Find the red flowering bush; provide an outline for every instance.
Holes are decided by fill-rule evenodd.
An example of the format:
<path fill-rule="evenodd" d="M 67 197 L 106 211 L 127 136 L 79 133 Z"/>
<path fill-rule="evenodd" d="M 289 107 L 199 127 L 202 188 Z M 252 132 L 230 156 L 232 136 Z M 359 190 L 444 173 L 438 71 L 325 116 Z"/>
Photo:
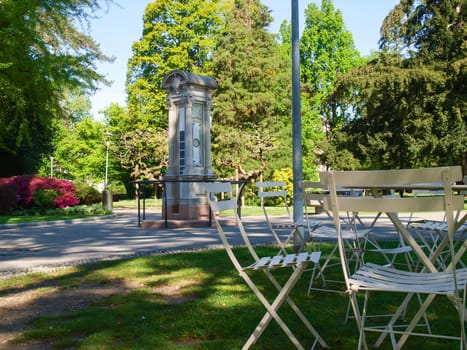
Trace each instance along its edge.
<path fill-rule="evenodd" d="M 56 194 L 46 196 L 53 199 L 53 207 L 58 208 L 62 208 L 75 206 L 80 203 L 76 193 L 76 189 L 71 182 L 54 178 L 36 175 L 21 175 L 8 178 L 0 178 L 0 184 L 10 185 L 15 187 L 17 192 L 18 205 L 24 208 L 39 206 L 39 208 L 44 201 L 44 193 L 53 191 Z M 40 192 L 36 195 L 37 203 L 35 201 L 34 196 L 37 191 Z"/>

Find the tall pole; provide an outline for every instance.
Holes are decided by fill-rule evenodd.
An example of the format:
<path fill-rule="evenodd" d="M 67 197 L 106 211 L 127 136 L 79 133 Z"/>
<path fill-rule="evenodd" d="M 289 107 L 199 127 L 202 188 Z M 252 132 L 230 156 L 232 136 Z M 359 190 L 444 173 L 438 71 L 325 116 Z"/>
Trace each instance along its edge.
<path fill-rule="evenodd" d="M 294 193 L 293 202 L 293 212 L 294 224 L 303 225 L 303 203 L 299 183 L 303 179 L 302 160 L 302 138 L 301 115 L 300 88 L 300 46 L 299 23 L 299 0 L 291 0 L 292 43 L 292 112 L 293 128 L 292 132 L 293 138 L 293 189 Z M 300 246 L 304 243 L 300 241 L 300 235 L 294 236 L 294 244 L 296 248 Z"/>
<path fill-rule="evenodd" d="M 108 182 L 108 157 L 109 141 L 106 141 L 105 146 L 106 144 L 106 155 L 105 172 L 105 179 L 104 188 L 107 188 Z"/>
<path fill-rule="evenodd" d="M 50 177 L 53 177 L 53 162 L 54 158 L 52 157 L 50 157 Z"/>

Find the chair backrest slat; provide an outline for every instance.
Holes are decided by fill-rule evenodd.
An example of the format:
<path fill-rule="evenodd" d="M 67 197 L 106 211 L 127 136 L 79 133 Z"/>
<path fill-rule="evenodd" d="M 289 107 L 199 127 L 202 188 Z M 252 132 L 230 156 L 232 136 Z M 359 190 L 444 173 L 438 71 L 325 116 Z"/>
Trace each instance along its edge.
<path fill-rule="evenodd" d="M 265 198 L 276 197 L 281 197 L 286 195 L 286 192 L 284 191 L 267 191 L 269 192 L 262 191 L 258 191 L 258 196 L 261 197 Z"/>
<path fill-rule="evenodd" d="M 327 196 L 328 193 L 327 186 L 324 186 L 322 183 L 318 182 L 305 181 L 301 181 L 299 184 L 302 190 L 301 193 L 302 198 L 305 203 L 305 204 L 310 202 L 313 201 L 320 201 Z"/>
<path fill-rule="evenodd" d="M 430 168 L 410 169 L 388 170 L 339 171 L 334 171 L 333 174 L 336 186 L 347 187 L 356 187 L 361 186 L 365 188 L 375 186 L 391 184 L 395 185 L 424 184 L 428 183 L 445 182 L 441 177 L 441 171 L 445 171 L 447 176 L 452 179 L 450 181 L 454 182 L 462 180 L 462 168 L 459 166 L 454 166 L 450 167 L 440 167 Z M 322 175 L 320 177 L 320 181 L 324 179 Z"/>
<path fill-rule="evenodd" d="M 389 170 L 357 171 L 335 171 L 327 173 L 321 173 L 321 182 L 326 185 L 334 185 L 337 192 L 340 187 L 350 186 L 355 187 L 368 188 L 391 185 L 397 188 L 397 185 L 421 185 L 429 183 L 438 185 L 443 184 L 445 191 L 450 189 L 451 184 L 462 179 L 462 169 L 458 166 L 444 167 L 417 169 Z M 339 197 L 339 210 L 346 211 L 395 212 L 400 212 L 404 211 L 413 212 L 427 212 L 451 210 L 462 210 L 464 203 L 462 196 L 453 196 L 451 205 L 446 209 L 445 196 L 434 196 L 378 198 L 371 196 L 355 197 Z M 325 207 L 330 210 L 329 196 L 325 201 Z M 332 174 L 331 178 L 328 174 Z"/>
<path fill-rule="evenodd" d="M 228 209 L 236 210 L 237 209 L 237 205 L 236 200 L 232 199 L 228 199 L 230 200 L 218 201 L 212 202 L 211 209 L 213 211 L 221 211 L 230 210 Z"/>
<path fill-rule="evenodd" d="M 370 212 L 440 212 L 445 210 L 445 200 L 443 196 L 411 197 L 374 198 L 370 196 L 363 197 L 339 197 L 339 211 Z M 464 205 L 464 199 L 460 196 L 455 196 L 453 199 L 453 210 L 461 210 Z M 326 210 L 330 210 L 330 199 L 326 198 L 324 202 Z"/>

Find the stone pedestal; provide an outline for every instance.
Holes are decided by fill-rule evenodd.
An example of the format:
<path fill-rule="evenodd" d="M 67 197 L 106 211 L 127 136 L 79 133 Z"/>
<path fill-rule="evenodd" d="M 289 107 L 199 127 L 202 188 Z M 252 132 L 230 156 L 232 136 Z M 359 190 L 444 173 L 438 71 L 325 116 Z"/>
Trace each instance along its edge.
<path fill-rule="evenodd" d="M 208 220 L 209 210 L 203 182 L 215 180 L 216 176 L 212 170 L 210 161 L 211 149 L 210 137 L 211 117 L 210 113 L 212 90 L 218 87 L 214 79 L 182 71 L 176 70 L 167 74 L 160 86 L 167 90 L 167 101 L 169 109 L 169 149 L 168 170 L 164 177 L 167 203 L 167 217 L 171 220 Z"/>
<path fill-rule="evenodd" d="M 194 182 L 185 182 L 185 177 L 177 181 L 166 183 L 167 197 L 167 218 L 171 220 L 181 220 L 204 221 L 209 220 L 209 205 L 205 193 L 203 181 L 207 179 L 202 178 L 193 180 Z M 163 211 L 163 216 L 166 214 Z"/>

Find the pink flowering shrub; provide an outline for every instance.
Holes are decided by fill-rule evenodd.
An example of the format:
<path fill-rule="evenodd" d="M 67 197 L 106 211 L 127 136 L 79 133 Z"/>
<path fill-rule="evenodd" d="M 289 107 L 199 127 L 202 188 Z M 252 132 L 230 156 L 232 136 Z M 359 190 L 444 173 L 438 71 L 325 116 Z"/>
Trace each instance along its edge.
<path fill-rule="evenodd" d="M 27 208 L 40 205 L 40 203 L 34 203 L 34 195 L 36 191 L 53 191 L 57 194 L 53 198 L 53 206 L 56 208 L 62 208 L 75 206 L 80 203 L 76 193 L 76 189 L 71 182 L 54 178 L 36 175 L 22 175 L 9 178 L 0 178 L 0 184 L 10 185 L 15 187 L 17 191 L 17 198 L 19 207 Z M 36 196 L 36 198 L 40 197 L 43 198 L 43 196 Z"/>

